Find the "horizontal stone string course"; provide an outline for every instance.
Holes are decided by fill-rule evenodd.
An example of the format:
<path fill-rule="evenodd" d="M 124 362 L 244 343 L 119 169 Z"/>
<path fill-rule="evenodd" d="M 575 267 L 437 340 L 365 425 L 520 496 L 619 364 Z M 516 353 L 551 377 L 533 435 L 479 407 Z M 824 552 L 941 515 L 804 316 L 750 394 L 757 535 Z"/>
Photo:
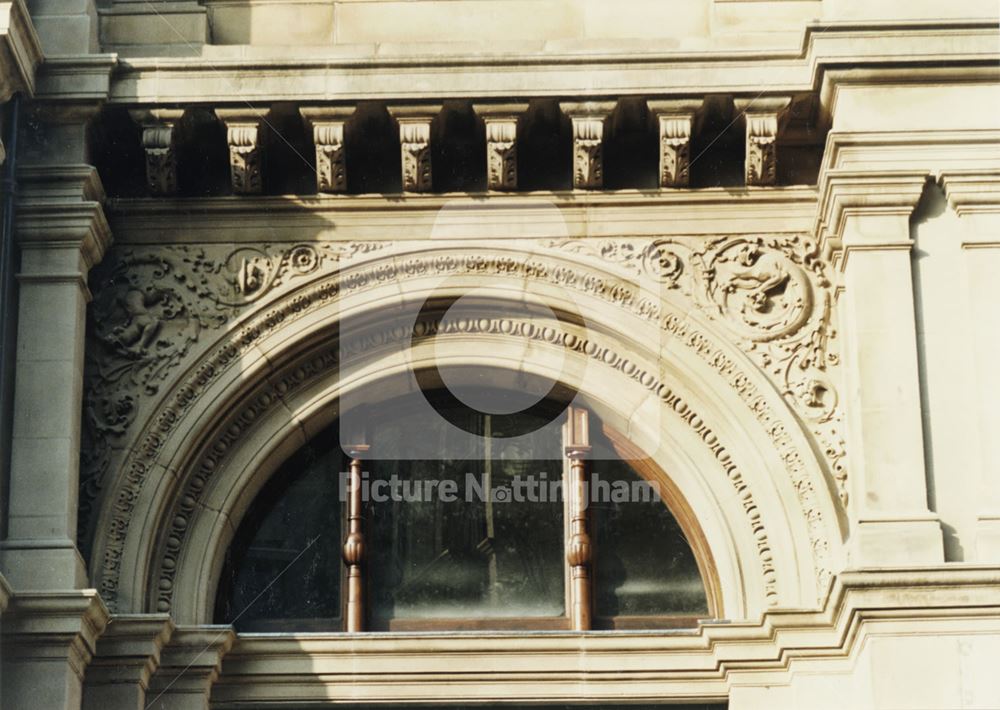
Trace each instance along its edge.
<path fill-rule="evenodd" d="M 292 109 L 303 130 L 301 137 L 291 135 L 288 120 L 281 121 L 268 106 L 218 106 L 210 109 L 224 129 L 211 135 L 225 135 L 231 193 L 250 197 L 280 190 L 267 174 L 269 152 L 292 152 L 315 177 L 315 191 L 322 194 L 381 191 L 411 193 L 439 192 L 434 163 L 470 140 L 470 136 L 451 133 L 449 116 L 460 109 L 440 103 L 389 103 L 372 112 L 371 107 L 348 104 L 304 104 Z M 622 140 L 635 142 L 635 130 L 646 130 L 657 142 L 655 185 L 664 190 L 717 185 L 707 176 L 698 184 L 692 179 L 691 164 L 701 156 L 692 152 L 693 141 L 710 148 L 722 136 L 706 126 L 708 114 L 722 110 L 714 100 L 650 98 L 641 100 L 551 101 L 544 112 L 526 99 L 472 101 L 463 109 L 474 115 L 485 160 L 460 163 L 459 169 L 483 174 L 467 175 L 471 183 L 492 192 L 510 192 L 525 188 L 525 152 L 519 151 L 528 131 L 537 130 L 550 144 L 563 134 L 569 148 L 564 155 L 534 167 L 554 189 L 605 190 L 608 156 L 619 131 L 634 131 Z M 732 160 L 740 164 L 746 186 L 773 186 L 779 183 L 777 164 L 778 145 L 795 107 L 803 104 L 795 96 L 758 98 L 740 96 L 729 102 L 724 124 L 744 133 L 744 151 L 732 150 Z M 177 162 L 204 158 L 200 151 L 178 149 L 177 142 L 188 111 L 139 106 L 128 109 L 138 127 L 145 160 L 148 195 L 160 197 L 185 194 Z M 352 189 L 352 170 L 366 171 L 372 160 L 378 162 L 377 173 L 398 171 L 399 182 L 392 189 L 380 190 L 368 184 Z M 636 187 L 647 187 L 633 153 L 615 163 L 624 176 L 635 175 Z M 393 129 L 371 134 L 370 119 L 378 114 Z M 548 122 L 543 129 L 535 126 L 543 113 Z M 312 149 L 301 150 L 294 145 L 312 141 Z M 448 163 L 446 173 L 455 172 L 456 163 Z M 274 160 L 276 171 L 288 161 Z M 388 155 L 399 155 L 398 168 Z M 572 175 L 563 183 L 558 175 Z"/>

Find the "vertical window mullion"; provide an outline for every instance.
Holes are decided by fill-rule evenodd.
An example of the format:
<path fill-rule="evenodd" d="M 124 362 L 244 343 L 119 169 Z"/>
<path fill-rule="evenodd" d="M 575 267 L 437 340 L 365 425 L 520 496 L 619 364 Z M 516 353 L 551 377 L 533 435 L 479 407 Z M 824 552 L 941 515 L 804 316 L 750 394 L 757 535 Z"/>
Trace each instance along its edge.
<path fill-rule="evenodd" d="M 591 571 L 593 554 L 589 527 L 587 458 L 591 451 L 589 433 L 589 416 L 587 410 L 579 407 L 568 407 L 567 420 L 563 430 L 564 450 L 570 466 L 568 496 L 570 503 L 570 536 L 567 542 L 566 560 L 570 566 L 570 595 L 571 603 L 570 620 L 573 630 L 584 631 L 592 628 L 592 575 Z"/>

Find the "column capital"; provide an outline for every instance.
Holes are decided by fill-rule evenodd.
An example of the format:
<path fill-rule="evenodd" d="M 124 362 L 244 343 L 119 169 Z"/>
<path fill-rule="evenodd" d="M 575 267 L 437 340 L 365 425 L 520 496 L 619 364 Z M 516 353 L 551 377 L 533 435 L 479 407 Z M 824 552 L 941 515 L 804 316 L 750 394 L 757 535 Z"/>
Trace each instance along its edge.
<path fill-rule="evenodd" d="M 908 221 L 923 192 L 929 174 L 924 171 L 862 171 L 833 169 L 825 172 L 820 182 L 817 212 L 816 233 L 824 258 L 831 259 L 851 248 L 908 248 L 910 241 L 908 234 Z M 874 230 L 867 236 L 857 230 L 845 237 L 847 224 L 850 218 L 860 216 L 879 218 L 881 223 L 895 222 L 892 229 L 897 235 L 888 235 L 885 228 Z"/>
<path fill-rule="evenodd" d="M 498 102 L 488 102 L 474 103 L 472 106 L 474 112 L 485 120 L 517 120 L 528 111 L 529 106 L 529 102 L 509 101 L 500 101 Z"/>
<path fill-rule="evenodd" d="M 349 119 L 354 113 L 356 108 L 354 104 L 309 104 L 299 106 L 299 111 L 303 118 L 311 124 L 323 122 L 343 122 Z"/>
<path fill-rule="evenodd" d="M 82 680 L 86 668 L 93 656 L 97 640 L 107 626 L 110 614 L 95 589 L 84 589 L 79 591 L 56 592 L 41 592 L 31 591 L 17 592 L 4 616 L 3 655 L 16 661 L 29 663 L 35 660 L 66 660 L 76 676 Z"/>
<path fill-rule="evenodd" d="M 59 166 L 26 166 L 18 170 L 21 183 L 21 195 L 18 201 L 15 230 L 19 244 L 23 250 L 41 249 L 75 248 L 82 258 L 81 268 L 88 270 L 101 261 L 112 240 L 112 235 L 102 204 L 104 192 L 95 168 L 88 165 L 63 165 Z M 28 273 L 25 267 L 29 266 L 26 259 L 22 266 L 22 274 Z"/>
<path fill-rule="evenodd" d="M 615 108 L 618 103 L 614 100 L 597 100 L 595 101 L 560 101 L 559 105 L 562 112 L 572 119 L 598 118 L 602 119 L 607 117 Z"/>
<path fill-rule="evenodd" d="M 207 625 L 203 626 L 183 626 L 175 628 L 170 640 L 160 653 L 160 666 L 152 676 L 147 697 L 151 703 L 161 696 L 203 696 L 207 708 L 207 700 L 212 685 L 218 676 L 223 656 L 232 648 L 236 635 L 231 626 Z M 172 706 L 168 701 L 167 706 Z"/>
<path fill-rule="evenodd" d="M 145 707 L 145 696 L 151 676 L 159 666 L 162 649 L 169 640 L 175 628 L 169 616 L 165 614 L 114 615 L 96 645 L 96 653 L 87 670 L 84 687 L 83 706 L 84 710 L 96 710 L 106 707 Z"/>
<path fill-rule="evenodd" d="M 648 99 L 646 102 L 648 110 L 655 116 L 692 116 L 700 110 L 704 103 L 704 99 Z"/>

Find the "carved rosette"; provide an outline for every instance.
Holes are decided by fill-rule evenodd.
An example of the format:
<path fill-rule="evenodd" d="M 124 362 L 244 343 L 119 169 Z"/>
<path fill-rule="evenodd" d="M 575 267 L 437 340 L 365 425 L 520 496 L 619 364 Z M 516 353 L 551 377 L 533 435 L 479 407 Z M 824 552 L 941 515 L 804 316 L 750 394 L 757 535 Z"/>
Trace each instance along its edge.
<path fill-rule="evenodd" d="M 168 196 L 176 194 L 178 186 L 177 181 L 177 164 L 175 146 L 175 126 L 183 114 L 182 110 L 166 109 L 140 109 L 129 112 L 141 128 L 148 190 L 152 196 Z"/>
<path fill-rule="evenodd" d="M 776 141 L 779 129 L 779 118 L 791 102 L 788 98 L 760 98 L 752 100 L 737 100 L 736 109 L 745 113 L 746 127 L 746 147 L 745 180 L 747 186 L 768 186 L 776 184 L 777 178 L 776 151 Z"/>
<path fill-rule="evenodd" d="M 614 108 L 613 102 L 598 102 L 596 103 L 561 103 L 562 110 L 571 118 L 573 143 L 573 189 L 600 189 L 603 185 L 603 137 L 604 121 Z"/>
<path fill-rule="evenodd" d="M 235 194 L 255 195 L 262 193 L 263 185 L 262 151 L 259 144 L 260 134 L 260 115 L 251 109 L 218 109 L 216 113 L 226 126 L 229 151 L 232 189 Z"/>

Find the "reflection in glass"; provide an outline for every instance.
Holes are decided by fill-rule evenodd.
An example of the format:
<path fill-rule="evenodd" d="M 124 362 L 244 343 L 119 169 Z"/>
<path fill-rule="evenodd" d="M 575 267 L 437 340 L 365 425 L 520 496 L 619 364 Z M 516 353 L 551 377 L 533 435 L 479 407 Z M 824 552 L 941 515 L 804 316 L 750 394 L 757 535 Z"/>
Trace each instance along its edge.
<path fill-rule="evenodd" d="M 615 502 L 611 500 L 596 500 L 591 502 L 591 513 L 594 532 L 596 595 L 596 613 L 598 617 L 677 615 L 687 614 L 707 615 L 707 601 L 705 591 L 693 553 L 677 521 L 663 502 L 655 499 L 648 501 Z M 643 480 L 626 462 L 606 458 L 594 462 L 592 475 L 611 482 L 622 481 L 630 484 Z"/>
<path fill-rule="evenodd" d="M 447 618 L 558 617 L 564 613 L 563 506 L 560 498 L 546 501 L 514 500 L 514 479 L 541 476 L 557 481 L 561 479 L 560 440 L 551 429 L 535 431 L 528 443 L 517 444 L 499 437 L 492 416 L 469 413 L 468 429 L 481 433 L 463 457 L 442 461 L 390 461 L 374 464 L 373 480 L 387 480 L 394 474 L 404 481 L 454 481 L 455 500 L 420 496 L 415 500 L 372 503 L 373 538 L 371 558 L 373 613 L 377 626 L 386 626 L 391 619 Z M 451 426 L 423 421 L 422 437 L 432 438 L 446 451 L 456 451 L 455 442 L 446 441 L 454 433 Z M 415 426 L 413 422 L 402 421 L 380 425 L 380 438 L 388 442 L 403 438 L 393 435 L 394 427 Z M 472 473 L 479 485 L 471 484 L 465 474 Z M 484 495 L 491 490 L 504 491 L 494 496 Z"/>
<path fill-rule="evenodd" d="M 239 631 L 287 629 L 291 625 L 301 628 L 340 630 L 341 528 L 341 505 L 338 499 L 338 473 L 346 465 L 338 448 L 317 449 L 318 441 L 333 440 L 322 438 L 303 448 L 278 471 L 257 498 L 242 523 L 228 554 L 218 596 L 216 623 L 233 623 Z"/>

